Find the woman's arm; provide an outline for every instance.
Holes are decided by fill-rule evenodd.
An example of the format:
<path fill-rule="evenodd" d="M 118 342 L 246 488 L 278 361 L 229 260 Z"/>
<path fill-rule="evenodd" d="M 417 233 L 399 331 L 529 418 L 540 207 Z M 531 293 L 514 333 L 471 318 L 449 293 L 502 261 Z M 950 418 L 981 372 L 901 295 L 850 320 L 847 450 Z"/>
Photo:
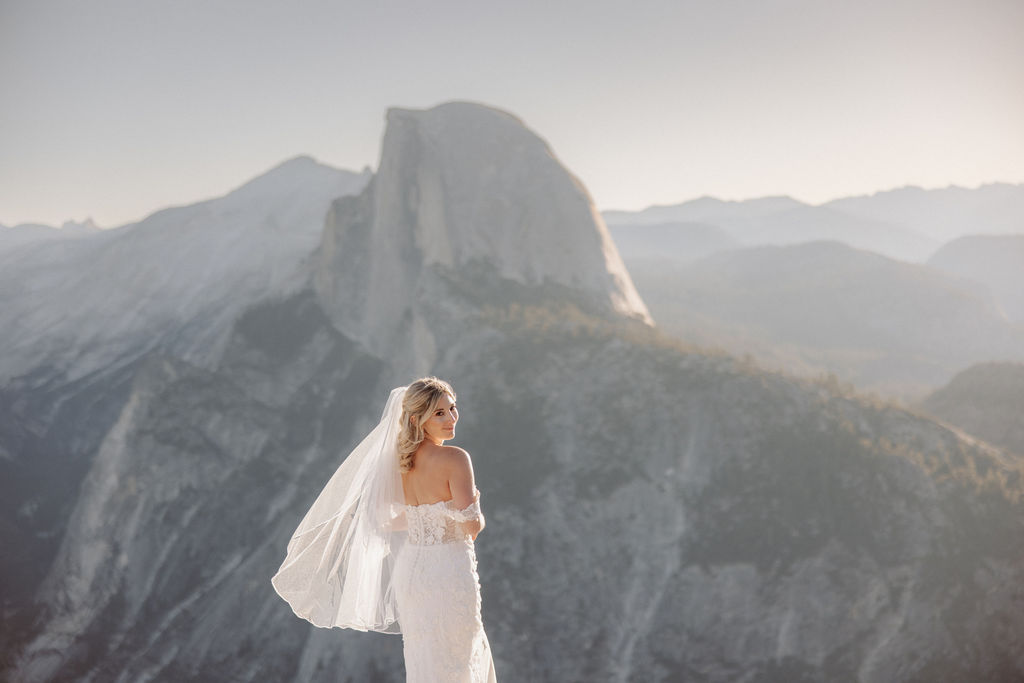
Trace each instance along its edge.
<path fill-rule="evenodd" d="M 464 510 L 478 501 L 480 492 L 476 489 L 471 459 L 467 451 L 452 446 L 452 453 L 448 484 L 452 494 L 452 505 L 458 510 Z M 481 513 L 473 520 L 462 522 L 463 528 L 475 539 L 486 523 Z"/>

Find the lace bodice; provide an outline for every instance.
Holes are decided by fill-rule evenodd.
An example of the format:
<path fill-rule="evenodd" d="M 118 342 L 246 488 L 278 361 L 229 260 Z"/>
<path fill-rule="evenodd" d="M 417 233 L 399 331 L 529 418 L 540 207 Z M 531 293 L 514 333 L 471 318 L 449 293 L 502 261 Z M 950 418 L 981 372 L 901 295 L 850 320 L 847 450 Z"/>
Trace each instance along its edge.
<path fill-rule="evenodd" d="M 463 510 L 454 509 L 451 500 L 405 507 L 408 530 L 408 543 L 415 545 L 434 545 L 459 542 L 469 535 L 461 528 L 461 523 L 478 520 L 481 515 L 479 498 Z"/>

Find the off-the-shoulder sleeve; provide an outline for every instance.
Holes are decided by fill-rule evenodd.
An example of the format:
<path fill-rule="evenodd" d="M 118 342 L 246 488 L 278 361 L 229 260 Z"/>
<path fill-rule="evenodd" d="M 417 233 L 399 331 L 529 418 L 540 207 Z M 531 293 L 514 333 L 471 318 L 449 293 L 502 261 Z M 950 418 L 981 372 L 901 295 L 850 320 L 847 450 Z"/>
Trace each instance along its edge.
<path fill-rule="evenodd" d="M 449 507 L 449 513 L 451 518 L 459 522 L 467 522 L 476 521 L 480 519 L 482 515 L 480 504 L 480 497 L 479 490 L 477 490 L 475 500 L 468 506 L 461 510 L 456 509 Z"/>

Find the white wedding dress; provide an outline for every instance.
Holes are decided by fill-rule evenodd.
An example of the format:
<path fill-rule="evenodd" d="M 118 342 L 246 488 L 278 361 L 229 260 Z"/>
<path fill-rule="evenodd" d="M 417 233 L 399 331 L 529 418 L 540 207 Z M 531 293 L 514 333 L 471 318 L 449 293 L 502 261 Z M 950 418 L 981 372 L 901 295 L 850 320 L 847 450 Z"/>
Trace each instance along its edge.
<path fill-rule="evenodd" d="M 405 504 L 397 450 L 397 439 L 405 386 L 392 389 L 379 423 L 341 463 L 289 540 L 284 562 L 272 579 L 274 589 L 289 603 L 296 615 L 324 628 L 336 627 L 402 634 L 408 683 L 496 683 L 490 647 L 481 621 L 481 604 L 474 543 L 462 524 L 481 518 L 479 499 L 463 510 L 454 509 L 450 501 L 412 506 Z"/>
<path fill-rule="evenodd" d="M 478 500 L 464 510 L 456 510 L 449 501 L 405 507 L 408 536 L 397 557 L 394 570 L 394 591 L 402 633 L 407 683 L 497 683 L 489 644 L 482 624 L 480 588 L 474 544 L 470 535 L 463 530 L 461 523 L 481 518 Z"/>

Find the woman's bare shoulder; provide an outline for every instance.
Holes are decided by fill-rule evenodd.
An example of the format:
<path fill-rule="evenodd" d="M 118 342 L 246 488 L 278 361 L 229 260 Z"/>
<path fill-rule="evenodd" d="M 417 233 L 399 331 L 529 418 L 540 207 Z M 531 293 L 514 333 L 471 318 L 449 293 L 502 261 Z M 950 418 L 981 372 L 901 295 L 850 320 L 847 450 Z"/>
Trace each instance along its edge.
<path fill-rule="evenodd" d="M 466 450 L 456 446 L 445 445 L 440 447 L 438 454 L 447 462 L 452 465 L 467 464 L 471 462 L 470 454 Z"/>

